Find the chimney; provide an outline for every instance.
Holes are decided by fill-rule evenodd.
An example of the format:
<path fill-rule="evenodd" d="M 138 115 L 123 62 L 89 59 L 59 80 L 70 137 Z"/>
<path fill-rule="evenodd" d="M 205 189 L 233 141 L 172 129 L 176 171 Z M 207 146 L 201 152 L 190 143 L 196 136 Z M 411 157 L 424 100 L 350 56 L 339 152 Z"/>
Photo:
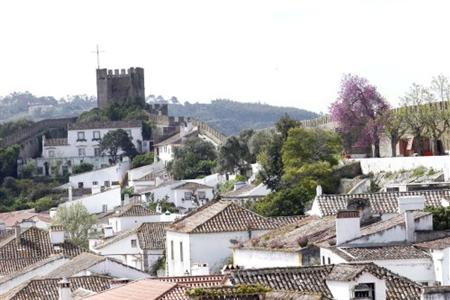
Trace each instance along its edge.
<path fill-rule="evenodd" d="M 0 221 L 0 232 L 2 232 L 6 230 L 6 224 L 2 221 Z"/>
<path fill-rule="evenodd" d="M 344 243 L 360 236 L 360 215 L 358 210 L 344 210 L 338 212 L 336 216 L 336 245 L 338 246 Z"/>
<path fill-rule="evenodd" d="M 404 196 L 398 197 L 398 213 L 405 213 L 403 212 L 408 211 L 423 210 L 425 207 L 425 197 L 422 195 L 418 195 L 416 196 Z"/>
<path fill-rule="evenodd" d="M 323 190 L 321 185 L 317 185 L 316 188 L 316 197 L 321 196 L 323 194 Z"/>
<path fill-rule="evenodd" d="M 73 192 L 72 194 L 73 190 L 72 192 L 72 186 L 69 186 L 68 189 L 68 201 L 72 201 L 73 197 Z"/>
<path fill-rule="evenodd" d="M 59 294 L 58 300 L 72 300 L 73 298 L 72 299 L 71 285 L 67 278 L 63 278 L 62 280 L 58 282 L 58 296 Z"/>
<path fill-rule="evenodd" d="M 18 249 L 21 245 L 21 238 L 20 233 L 21 235 L 21 229 L 20 225 L 16 223 L 14 226 L 15 238 Z"/>
<path fill-rule="evenodd" d="M 64 229 L 62 225 L 51 225 L 50 228 L 49 232 L 50 242 L 53 244 L 51 245 L 56 245 L 64 243 L 65 237 L 65 233 Z"/>
<path fill-rule="evenodd" d="M 114 235 L 114 232 L 112 226 L 106 226 L 103 228 L 104 234 L 104 238 L 108 238 Z"/>
<path fill-rule="evenodd" d="M 415 224 L 414 211 L 409 210 L 404 212 L 405 222 L 405 238 L 407 242 L 414 242 L 415 240 Z"/>
<path fill-rule="evenodd" d="M 128 205 L 130 202 L 130 197 L 128 193 L 126 193 L 125 195 L 124 193 L 124 197 L 123 206 L 124 206 Z"/>
<path fill-rule="evenodd" d="M 162 213 L 162 208 L 160 203 L 158 202 L 156 206 L 156 210 L 155 208 L 156 213 Z"/>

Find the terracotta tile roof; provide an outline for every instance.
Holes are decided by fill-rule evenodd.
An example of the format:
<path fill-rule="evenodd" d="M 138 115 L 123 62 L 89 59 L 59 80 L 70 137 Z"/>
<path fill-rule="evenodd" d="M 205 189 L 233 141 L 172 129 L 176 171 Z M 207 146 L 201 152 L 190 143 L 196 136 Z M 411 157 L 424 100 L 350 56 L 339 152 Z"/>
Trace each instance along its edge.
<path fill-rule="evenodd" d="M 425 190 L 423 191 L 397 192 L 371 193 L 357 194 L 329 194 L 331 195 L 324 194 L 316 198 L 321 212 L 324 216 L 335 215 L 338 211 L 347 209 L 347 200 L 358 198 L 368 199 L 373 213 L 396 213 L 398 209 L 398 197 L 405 196 L 421 195 L 425 196 L 427 206 L 440 207 L 442 199 L 450 200 L 450 190 Z"/>
<path fill-rule="evenodd" d="M 98 129 L 109 128 L 113 129 L 126 128 L 133 128 L 142 127 L 142 121 L 134 120 L 128 120 L 126 121 L 96 121 L 90 122 L 76 123 L 68 124 L 68 130 L 79 130 Z"/>
<path fill-rule="evenodd" d="M 169 145 L 180 145 L 182 141 L 182 139 L 180 133 L 176 133 L 176 134 L 154 145 L 156 147 L 164 146 Z"/>
<path fill-rule="evenodd" d="M 16 300 L 58 300 L 58 282 L 62 280 L 62 278 L 54 278 L 50 279 L 34 279 L 19 286 L 7 294 L 1 299 Z M 111 278 L 106 276 L 92 275 L 94 276 L 88 276 L 72 277 L 68 279 L 71 284 L 71 288 L 72 292 L 81 288 L 96 292 L 101 292 L 110 288 L 110 282 Z"/>
<path fill-rule="evenodd" d="M 266 294 L 265 297 L 266 300 L 325 300 L 330 299 L 332 298 L 325 297 L 323 294 L 319 293 L 309 293 L 286 291 L 273 291 Z"/>
<path fill-rule="evenodd" d="M 246 231 L 250 229 L 255 230 L 268 230 L 277 228 L 279 225 L 275 222 L 267 218 L 257 214 L 238 205 L 228 201 L 214 201 L 216 202 L 211 202 L 201 207 L 195 211 L 176 221 L 170 226 L 168 230 L 186 233 L 202 233 L 225 232 Z"/>
<path fill-rule="evenodd" d="M 353 261 L 363 261 L 386 260 L 418 259 L 428 259 L 432 257 L 424 251 L 417 248 L 411 245 L 389 245 L 387 246 L 365 247 L 353 247 L 349 248 L 335 247 L 328 248 L 333 252 L 350 262 Z"/>
<path fill-rule="evenodd" d="M 0 275 L 6 275 L 17 271 L 29 265 L 45 259 L 54 254 L 63 254 L 64 256 L 73 257 L 84 251 L 85 250 L 68 241 L 54 246 L 50 241 L 49 233 L 46 231 L 35 227 L 31 227 L 20 233 L 20 241 L 16 241 L 15 235 L 12 236 L 4 240 L 0 243 Z"/>
<path fill-rule="evenodd" d="M 273 220 L 279 224 L 279 225 L 284 226 L 286 225 L 295 223 L 305 218 L 307 216 L 303 215 L 296 215 L 294 216 L 286 216 L 268 217 L 272 220 Z"/>
<path fill-rule="evenodd" d="M 105 241 L 94 248 L 101 249 L 116 242 L 126 238 L 131 235 L 136 234 L 138 239 L 139 245 L 142 249 L 148 250 L 155 249 L 165 249 L 165 244 L 166 230 L 171 223 L 169 222 L 150 222 L 146 223 L 142 223 L 139 227 L 124 231 L 110 238 L 103 240 Z"/>
<path fill-rule="evenodd" d="M 172 190 L 186 189 L 190 190 L 205 189 L 213 189 L 213 187 L 206 185 L 194 182 L 184 182 L 179 185 L 173 187 Z"/>
<path fill-rule="evenodd" d="M 171 223 L 169 222 L 153 222 L 149 223 L 144 223 L 138 227 L 137 231 L 138 241 L 141 248 L 145 250 L 158 249 L 164 249 L 165 247 L 166 234 L 166 230 Z"/>
<path fill-rule="evenodd" d="M 416 246 L 420 248 L 437 250 L 442 249 L 449 248 L 450 246 L 450 236 L 448 236 L 443 238 L 442 238 L 426 242 L 416 244 Z"/>
<path fill-rule="evenodd" d="M 15 225 L 15 224 L 19 222 L 20 223 L 21 221 L 30 219 L 37 218 L 42 221 L 50 223 L 52 221 L 51 220 L 48 214 L 34 212 L 34 210 L 23 210 L 19 211 L 9 212 L 4 213 L 0 213 L 0 222 L 4 222 L 7 227 L 11 227 Z"/>
<path fill-rule="evenodd" d="M 385 279 L 387 288 L 387 300 L 414 299 L 420 299 L 422 286 L 406 278 L 402 277 L 374 264 L 341 264 L 339 265 L 330 265 L 306 267 L 291 267 L 277 268 L 255 269 L 241 270 L 231 273 L 230 280 L 232 284 L 260 284 L 265 285 L 275 290 L 299 291 L 303 292 L 322 293 L 325 297 L 333 298 L 325 280 L 346 280 L 357 277 L 364 272 L 368 272 L 378 278 Z"/>
<path fill-rule="evenodd" d="M 220 286 L 224 284 L 228 277 L 224 275 L 205 275 L 201 276 L 185 276 L 165 277 L 161 277 L 157 279 L 165 282 L 178 283 L 188 287 L 205 287 Z"/>
<path fill-rule="evenodd" d="M 335 236 L 335 217 L 332 216 L 321 218 L 314 216 L 310 216 L 299 219 L 299 221 L 280 227 L 265 234 L 257 238 L 246 241 L 243 245 L 244 248 L 251 249 L 260 249 L 278 251 L 297 251 L 301 249 L 298 243 L 299 237 L 308 238 L 308 245 L 319 243 L 327 239 Z"/>
<path fill-rule="evenodd" d="M 143 216 L 160 215 L 157 213 L 147 208 L 146 208 L 142 205 L 137 203 L 133 203 L 126 206 L 121 209 L 117 210 L 113 217 L 120 217 L 139 216 Z"/>
<path fill-rule="evenodd" d="M 229 191 L 222 194 L 221 196 L 224 198 L 233 198 L 238 197 L 249 192 L 255 188 L 257 186 L 252 184 L 251 184 L 247 184 L 243 186 L 234 190 Z"/>
<path fill-rule="evenodd" d="M 87 252 L 85 252 L 75 257 L 69 262 L 66 263 L 60 267 L 49 273 L 44 277 L 49 278 L 53 278 L 70 277 L 84 270 L 86 270 L 92 266 L 101 262 L 108 259 L 108 257 L 106 257 Z"/>
<path fill-rule="evenodd" d="M 68 145 L 68 139 L 66 138 L 53 138 L 51 139 L 45 139 L 45 146 L 63 146 Z"/>
<path fill-rule="evenodd" d="M 145 279 L 132 282 L 123 286 L 117 287 L 92 296 L 85 298 L 91 300 L 152 300 L 161 299 L 162 296 L 169 292 L 178 285 L 174 283 L 162 282 L 158 280 Z"/>
<path fill-rule="evenodd" d="M 191 299 L 186 296 L 186 293 L 189 289 L 189 287 L 183 285 L 177 284 L 176 286 L 165 294 L 161 296 L 158 300 L 189 300 Z"/>

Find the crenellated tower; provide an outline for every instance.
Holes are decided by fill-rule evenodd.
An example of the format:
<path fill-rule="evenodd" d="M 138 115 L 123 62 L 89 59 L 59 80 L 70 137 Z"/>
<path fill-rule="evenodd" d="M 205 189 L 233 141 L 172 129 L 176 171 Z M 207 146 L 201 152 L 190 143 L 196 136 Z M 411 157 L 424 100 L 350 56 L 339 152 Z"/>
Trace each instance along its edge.
<path fill-rule="evenodd" d="M 99 109 L 107 107 L 109 103 L 125 104 L 128 99 L 132 99 L 145 102 L 144 68 L 129 68 L 128 70 L 124 69 L 119 70 L 97 69 L 97 100 Z"/>

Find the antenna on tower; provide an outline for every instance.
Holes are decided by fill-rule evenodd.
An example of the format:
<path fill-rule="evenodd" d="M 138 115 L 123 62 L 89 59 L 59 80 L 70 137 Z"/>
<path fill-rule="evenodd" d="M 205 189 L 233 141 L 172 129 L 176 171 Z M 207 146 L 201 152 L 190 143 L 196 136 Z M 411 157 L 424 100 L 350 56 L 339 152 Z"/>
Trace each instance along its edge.
<path fill-rule="evenodd" d="M 99 46 L 97 43 L 96 47 L 96 51 L 91 52 L 91 53 L 95 53 L 97 57 L 97 69 L 100 69 L 100 53 L 104 53 L 106 51 L 100 51 Z"/>

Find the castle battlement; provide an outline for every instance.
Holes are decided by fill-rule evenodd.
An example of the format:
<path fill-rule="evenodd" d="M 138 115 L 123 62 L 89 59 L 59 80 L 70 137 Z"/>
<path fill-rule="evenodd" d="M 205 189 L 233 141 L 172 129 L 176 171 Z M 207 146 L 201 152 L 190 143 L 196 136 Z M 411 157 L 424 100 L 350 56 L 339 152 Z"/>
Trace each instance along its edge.
<path fill-rule="evenodd" d="M 145 98 L 144 75 L 144 69 L 139 67 L 132 67 L 128 69 L 97 69 L 97 90 L 98 108 L 105 108 L 110 103 L 119 103 L 117 104 L 125 103 L 128 98 L 140 98 L 143 102 Z"/>

